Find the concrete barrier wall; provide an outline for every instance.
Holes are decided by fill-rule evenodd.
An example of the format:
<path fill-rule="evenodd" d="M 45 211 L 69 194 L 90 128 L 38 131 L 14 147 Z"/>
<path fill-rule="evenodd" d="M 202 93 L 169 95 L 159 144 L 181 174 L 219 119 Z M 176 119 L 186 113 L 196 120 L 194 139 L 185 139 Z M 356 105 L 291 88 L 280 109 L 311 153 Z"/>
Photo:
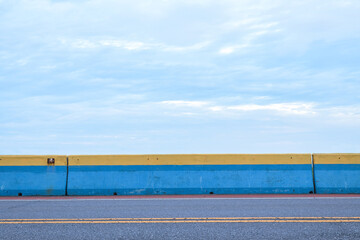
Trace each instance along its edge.
<path fill-rule="evenodd" d="M 68 156 L 69 163 L 66 156 L 0 156 L 0 196 L 53 195 L 70 195 L 112 195 L 179 194 L 208 194 L 271 193 L 313 193 L 315 184 L 317 193 L 360 193 L 360 154 L 255 154 L 251 155 L 239 154 L 215 154 L 207 155 L 200 154 L 196 155 L 113 155 L 91 156 Z M 48 158 L 55 158 L 55 163 L 48 164 Z M 314 170 L 312 174 L 312 156 Z"/>
<path fill-rule="evenodd" d="M 0 156 L 0 196 L 19 196 L 42 195 L 65 195 L 67 171 L 67 156 Z M 54 164 L 48 164 L 48 158 L 56 159 Z"/>
<path fill-rule="evenodd" d="M 316 190 L 317 193 L 360 193 L 360 154 L 313 154 L 314 168 L 314 174 Z"/>
<path fill-rule="evenodd" d="M 314 192 L 312 173 L 311 154 L 256 154 L 252 155 L 236 154 L 222 154 L 200 155 L 114 155 L 92 156 L 69 156 L 68 195 L 136 195 L 159 194 L 232 194 L 255 193 L 310 193 Z"/>

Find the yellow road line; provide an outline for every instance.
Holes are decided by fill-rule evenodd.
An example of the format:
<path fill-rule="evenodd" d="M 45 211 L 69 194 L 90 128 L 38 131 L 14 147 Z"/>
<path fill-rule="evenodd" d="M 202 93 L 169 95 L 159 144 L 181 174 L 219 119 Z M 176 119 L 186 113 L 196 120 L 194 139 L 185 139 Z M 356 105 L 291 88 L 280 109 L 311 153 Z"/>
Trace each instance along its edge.
<path fill-rule="evenodd" d="M 95 218 L 73 219 L 0 219 L 0 224 L 59 224 L 70 223 L 74 224 L 85 223 L 97 223 L 95 224 L 104 223 L 171 223 L 285 223 L 290 222 L 294 223 L 298 222 L 305 223 L 315 223 L 313 222 L 322 223 L 329 222 L 333 223 L 338 222 L 360 222 L 360 217 L 237 217 L 239 218 L 233 217 L 224 218 L 218 217 L 214 217 L 212 218 Z"/>
<path fill-rule="evenodd" d="M 288 222 L 295 223 L 297 222 L 302 223 L 327 223 L 325 222 L 331 223 L 340 222 L 338 223 L 353 222 L 360 222 L 360 220 L 346 220 L 341 220 L 192 220 L 168 221 L 170 220 L 162 221 L 41 221 L 19 222 L 0 222 L 0 224 L 70 224 L 68 223 L 75 224 L 82 224 L 86 223 L 91 224 L 97 224 L 118 223 L 290 223 Z"/>
<path fill-rule="evenodd" d="M 182 218 L 65 218 L 57 219 L 53 218 L 51 219 L 47 218 L 43 219 L 0 219 L 0 223 L 2 221 L 60 221 L 58 220 L 65 221 L 89 221 L 114 220 L 134 220 L 132 221 L 139 220 L 209 220 L 213 219 L 218 220 L 234 220 L 239 219 L 243 220 L 250 219 L 275 219 L 273 220 L 280 219 L 360 219 L 360 217 L 186 217 Z"/>

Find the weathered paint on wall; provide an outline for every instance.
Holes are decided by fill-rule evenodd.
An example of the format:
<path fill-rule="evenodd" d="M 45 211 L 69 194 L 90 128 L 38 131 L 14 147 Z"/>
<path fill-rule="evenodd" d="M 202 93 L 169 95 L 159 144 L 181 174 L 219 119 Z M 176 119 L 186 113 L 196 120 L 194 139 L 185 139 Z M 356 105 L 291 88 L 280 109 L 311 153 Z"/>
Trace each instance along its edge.
<path fill-rule="evenodd" d="M 314 191 L 314 183 L 317 193 L 360 193 L 360 154 L 217 154 L 181 154 L 177 155 L 96 155 L 89 156 L 83 155 L 69 156 L 67 161 L 67 156 L 0 156 L 0 196 L 35 195 L 65 195 L 67 190 L 69 195 L 111 195 L 115 194 L 124 195 L 173 194 L 204 194 L 279 193 L 310 193 Z M 55 164 L 47 164 L 47 158 L 55 158 Z M 314 175 L 311 173 L 314 166 Z"/>
<path fill-rule="evenodd" d="M 326 194 L 335 193 L 360 193 L 360 154 L 313 154 L 314 164 L 314 174 L 316 190 L 317 193 L 322 193 Z"/>
<path fill-rule="evenodd" d="M 218 194 L 261 193 L 306 193 L 313 192 L 311 154 L 195 154 L 197 155 L 127 155 L 83 156 L 69 156 L 69 176 L 68 195 L 111 195 L 115 194 L 124 195 L 171 194 L 207 194 L 211 193 Z"/>
<path fill-rule="evenodd" d="M 14 196 L 45 195 L 65 195 L 67 171 L 67 156 L 0 156 L 0 196 Z M 55 164 L 48 164 L 47 162 L 48 158 L 55 158 Z"/>

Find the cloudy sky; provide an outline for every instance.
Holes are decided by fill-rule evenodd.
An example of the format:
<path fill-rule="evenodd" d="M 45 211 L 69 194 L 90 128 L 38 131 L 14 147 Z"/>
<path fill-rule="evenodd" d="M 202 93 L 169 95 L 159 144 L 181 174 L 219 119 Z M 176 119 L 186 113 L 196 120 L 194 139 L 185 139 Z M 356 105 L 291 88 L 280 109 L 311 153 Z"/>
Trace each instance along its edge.
<path fill-rule="evenodd" d="M 65 0 L 0 0 L 0 154 L 141 154 L 172 153 L 305 153 L 328 152 L 360 152 L 360 0 L 306 0 L 298 1 L 276 0 L 226 0 L 222 1 L 192 0 L 171 1 Z"/>

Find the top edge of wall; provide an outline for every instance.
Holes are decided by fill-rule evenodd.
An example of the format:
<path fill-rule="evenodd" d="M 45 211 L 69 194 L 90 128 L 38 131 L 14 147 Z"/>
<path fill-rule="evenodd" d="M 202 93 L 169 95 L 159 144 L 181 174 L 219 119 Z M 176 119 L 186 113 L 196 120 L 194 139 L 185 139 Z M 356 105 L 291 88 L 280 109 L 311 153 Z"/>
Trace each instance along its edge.
<path fill-rule="evenodd" d="M 0 166 L 67 166 L 67 156 L 65 155 L 0 155 Z M 54 163 L 50 164 L 48 162 L 49 157 L 50 158 L 54 159 Z"/>
<path fill-rule="evenodd" d="M 238 165 L 242 164 L 246 165 L 257 164 L 311 164 L 311 154 L 160 154 L 158 155 L 153 154 L 149 155 L 69 155 L 69 165 L 124 165 Z"/>
<path fill-rule="evenodd" d="M 360 164 L 360 153 L 335 153 L 329 154 L 323 153 L 321 154 L 313 154 L 314 164 Z"/>

